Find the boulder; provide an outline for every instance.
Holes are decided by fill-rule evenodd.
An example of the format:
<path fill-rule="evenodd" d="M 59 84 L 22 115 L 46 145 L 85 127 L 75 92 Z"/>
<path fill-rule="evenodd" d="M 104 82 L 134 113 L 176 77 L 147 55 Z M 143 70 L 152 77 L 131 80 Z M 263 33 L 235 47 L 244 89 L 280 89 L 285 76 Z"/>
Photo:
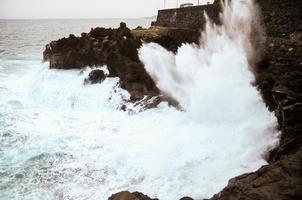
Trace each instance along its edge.
<path fill-rule="evenodd" d="M 106 76 L 103 70 L 97 69 L 92 71 L 91 71 L 88 76 L 84 81 L 85 84 L 89 84 L 87 83 L 94 84 L 101 83 L 105 80 Z"/>
<path fill-rule="evenodd" d="M 108 200 L 159 200 L 157 199 L 153 199 L 149 197 L 148 196 L 138 192 L 131 193 L 127 191 L 122 191 L 124 192 L 121 192 L 114 194 L 110 197 L 109 196 Z"/>
<path fill-rule="evenodd" d="M 184 197 L 179 200 L 195 200 L 192 198 L 188 197 Z"/>

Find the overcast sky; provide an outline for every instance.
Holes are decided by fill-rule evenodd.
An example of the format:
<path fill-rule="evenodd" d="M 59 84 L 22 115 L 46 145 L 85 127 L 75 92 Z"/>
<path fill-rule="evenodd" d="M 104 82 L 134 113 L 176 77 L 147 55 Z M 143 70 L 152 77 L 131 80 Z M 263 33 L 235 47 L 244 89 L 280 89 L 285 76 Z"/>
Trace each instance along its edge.
<path fill-rule="evenodd" d="M 164 4 L 164 0 L 0 0 L 0 18 L 5 19 L 26 19 L 39 18 L 37 19 L 46 18 L 128 18 L 149 17 L 157 14 L 157 10 L 163 8 Z M 177 0 L 166 0 L 166 7 L 176 7 Z M 190 2 L 196 4 L 199 0 L 179 0 L 179 3 L 185 3 Z M 208 0 L 200 0 L 200 3 L 204 3 Z"/>

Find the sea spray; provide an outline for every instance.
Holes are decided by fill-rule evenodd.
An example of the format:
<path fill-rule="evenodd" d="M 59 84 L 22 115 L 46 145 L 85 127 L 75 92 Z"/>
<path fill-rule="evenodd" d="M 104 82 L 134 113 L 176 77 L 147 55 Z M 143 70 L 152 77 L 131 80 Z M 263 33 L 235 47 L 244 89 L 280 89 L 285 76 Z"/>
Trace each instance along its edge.
<path fill-rule="evenodd" d="M 228 119 L 224 121 L 210 117 L 215 112 L 222 113 L 214 107 L 216 102 L 212 102 L 213 109 L 208 118 L 203 120 L 187 111 L 181 112 L 163 105 L 159 108 L 132 115 L 116 110 L 117 102 L 123 103 L 119 93 L 110 93 L 118 80 L 108 79 L 101 84 L 88 87 L 82 84 L 90 69 L 80 74 L 76 71 L 48 70 L 46 65 L 41 69 L 34 69 L 26 76 L 18 80 L 13 78 L 2 83 L 9 86 L 12 94 L 1 100 L 2 113 L 5 117 L 2 125 L 2 152 L 0 161 L 2 173 L 6 174 L 0 184 L 1 188 L 7 188 L 2 191 L 3 199 L 42 199 L 58 199 L 63 198 L 86 199 L 105 199 L 112 194 L 123 190 L 140 191 L 148 195 L 165 200 L 179 199 L 184 196 L 191 196 L 195 198 L 207 198 L 222 189 L 232 177 L 255 170 L 267 162 L 261 157 L 264 152 L 276 142 L 276 138 L 274 134 L 275 117 L 261 106 L 248 107 L 248 117 L 241 119 L 232 116 L 237 114 L 238 110 L 234 110 Z M 10 103 L 15 99 L 22 104 L 22 108 L 17 108 Z M 233 102 L 238 102 L 236 97 Z M 110 97 L 115 100 L 111 102 Z"/>
<path fill-rule="evenodd" d="M 208 106 L 203 104 L 201 101 L 211 102 L 217 101 L 217 106 L 223 105 L 219 101 L 229 101 L 227 104 L 231 106 L 234 98 L 241 100 L 243 102 L 237 102 L 236 105 L 245 107 L 245 101 L 256 102 L 262 104 L 260 96 L 255 88 L 251 87 L 251 83 L 254 81 L 254 77 L 249 68 L 249 57 L 252 53 L 252 46 L 250 40 L 251 28 L 253 13 L 253 0 L 247 0 L 245 1 L 231 1 L 230 5 L 227 0 L 224 5 L 221 17 L 222 25 L 216 25 L 212 23 L 207 19 L 205 30 L 202 34 L 199 45 L 183 44 L 176 54 L 167 51 L 159 45 L 154 43 L 144 44 L 139 52 L 140 58 L 144 63 L 146 69 L 163 92 L 177 99 L 184 108 L 191 111 L 198 110 L 205 110 Z M 197 108 L 193 106 L 202 106 L 204 108 Z M 195 97 L 200 94 L 203 97 Z M 213 98 L 209 101 L 205 98 Z"/>
<path fill-rule="evenodd" d="M 39 60 L 32 62 L 1 60 L 1 64 L 4 68 L 1 72 L 0 91 L 0 187 L 1 199 L 7 200 L 64 199 L 106 199 L 114 193 L 125 190 L 140 191 L 152 197 L 157 197 L 162 200 L 175 200 L 187 195 L 197 199 L 208 198 L 226 186 L 229 178 L 256 170 L 267 162 L 263 158 L 263 154 L 277 142 L 277 136 L 275 132 L 276 120 L 273 114 L 266 109 L 257 90 L 249 84 L 254 80 L 253 74 L 249 71 L 247 37 L 234 35 L 233 31 L 229 32 L 225 26 L 219 27 L 209 24 L 199 46 L 183 45 L 176 56 L 155 44 L 144 45 L 140 52 L 148 70 L 161 89 L 179 101 L 185 111 L 179 111 L 162 103 L 159 108 L 131 115 L 115 108 L 125 102 L 130 95 L 121 89 L 114 92 L 118 79 L 108 78 L 102 84 L 92 85 L 83 85 L 84 80 L 92 69 L 88 68 L 82 73 L 75 71 L 49 70 L 47 64 L 41 65 Z M 237 19 L 237 15 L 233 14 L 233 10 L 229 10 L 229 16 Z"/>
<path fill-rule="evenodd" d="M 178 50 L 176 54 L 168 51 L 159 45 L 154 43 L 144 44 L 139 51 L 139 57 L 144 64 L 146 69 L 163 93 L 176 99 L 185 111 L 187 116 L 190 120 L 203 125 L 205 127 L 212 126 L 212 130 L 199 129 L 199 134 L 208 134 L 213 136 L 219 132 L 220 136 L 225 138 L 223 141 L 214 137 L 210 141 L 218 147 L 226 147 L 219 150 L 222 152 L 232 146 L 227 141 L 241 140 L 238 145 L 242 147 L 252 145 L 244 142 L 250 141 L 251 137 L 259 137 L 259 141 L 270 141 L 270 145 L 259 146 L 245 151 L 245 156 L 248 156 L 247 163 L 260 159 L 264 152 L 273 146 L 277 142 L 276 123 L 275 117 L 267 109 L 257 89 L 251 85 L 255 80 L 251 65 L 254 54 L 254 50 L 250 38 L 252 31 L 252 26 L 256 19 L 255 6 L 253 0 L 247 0 L 243 1 L 227 1 L 223 6 L 223 11 L 220 16 L 221 20 L 221 25 L 215 25 L 205 16 L 207 20 L 205 31 L 201 33 L 200 44 L 183 44 Z M 238 162 L 237 158 L 233 157 L 233 162 Z M 218 127 L 222 129 L 219 131 L 214 129 Z M 262 137 L 269 137 L 266 139 L 260 139 Z M 221 158 L 219 153 L 216 155 Z M 258 142 L 256 139 L 254 145 Z"/>

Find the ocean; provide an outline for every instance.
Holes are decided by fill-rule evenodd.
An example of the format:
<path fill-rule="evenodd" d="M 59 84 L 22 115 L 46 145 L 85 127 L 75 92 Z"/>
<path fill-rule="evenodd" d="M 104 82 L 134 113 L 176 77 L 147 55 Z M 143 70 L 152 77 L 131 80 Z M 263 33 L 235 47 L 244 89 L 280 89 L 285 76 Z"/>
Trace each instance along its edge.
<path fill-rule="evenodd" d="M 159 88 L 179 101 L 185 111 L 180 111 L 163 103 L 158 107 L 140 113 L 133 104 L 133 112 L 125 112 L 117 109 L 129 96 L 128 92 L 119 88 L 113 93 L 119 78 L 108 78 L 101 84 L 84 86 L 83 81 L 92 69 L 88 67 L 81 72 L 77 70 L 49 70 L 47 62 L 42 64 L 42 53 L 46 44 L 53 40 L 73 34 L 79 36 L 81 32 L 89 32 L 90 28 L 98 26 L 117 27 L 122 20 L 132 29 L 138 26 L 149 27 L 152 19 L 113 19 L 73 20 L 0 20 L 0 200 L 68 200 L 105 200 L 114 193 L 125 190 L 143 192 L 151 197 L 163 200 L 175 200 L 187 195 L 197 199 L 208 198 L 222 189 L 232 177 L 256 170 L 266 163 L 263 155 L 277 143 L 276 118 L 267 109 L 258 90 L 250 83 L 255 79 L 249 68 L 241 43 L 214 29 L 203 35 L 212 36 L 200 47 L 187 44 L 181 47 L 176 55 L 167 51 L 156 44 L 146 44 L 140 50 L 140 58 L 145 64 L 147 70 L 157 83 Z"/>

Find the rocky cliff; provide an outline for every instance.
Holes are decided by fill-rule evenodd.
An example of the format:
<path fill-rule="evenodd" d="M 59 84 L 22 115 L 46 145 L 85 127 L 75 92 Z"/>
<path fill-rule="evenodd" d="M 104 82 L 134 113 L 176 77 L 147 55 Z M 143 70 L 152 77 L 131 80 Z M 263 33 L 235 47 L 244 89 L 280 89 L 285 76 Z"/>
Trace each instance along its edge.
<path fill-rule="evenodd" d="M 271 111 L 274 111 L 278 119 L 280 129 L 282 133 L 279 146 L 271 152 L 268 159 L 269 165 L 265 166 L 253 173 L 243 175 L 230 180 L 228 186 L 222 191 L 213 197 L 212 200 L 235 200 L 243 199 L 264 200 L 268 199 L 281 200 L 291 199 L 293 200 L 302 199 L 302 36 L 302 2 L 298 0 L 287 1 L 283 0 L 258 0 L 263 25 L 266 35 L 263 54 L 257 56 L 262 56 L 262 60 L 257 64 L 255 74 L 257 79 L 256 83 L 263 96 L 264 100 Z"/>
<path fill-rule="evenodd" d="M 138 28 L 132 31 L 126 27 L 126 23 L 122 23 L 118 29 L 107 29 L 98 27 L 92 30 L 88 33 L 83 33 L 78 37 L 71 35 L 67 38 L 63 38 L 46 45 L 46 49 L 43 53 L 44 61 L 49 61 L 49 65 L 50 69 L 81 69 L 88 66 L 93 67 L 106 65 L 109 71 L 109 77 L 120 77 L 120 87 L 126 90 L 130 93 L 133 102 L 142 100 L 146 95 L 148 98 L 157 97 L 155 101 L 149 102 L 151 106 L 155 106 L 162 100 L 167 101 L 171 104 L 176 105 L 177 103 L 168 97 L 161 96 L 160 92 L 151 78 L 147 73 L 143 65 L 138 57 L 138 48 L 142 45 L 142 41 L 158 43 L 167 49 L 175 52 L 180 45 L 185 42 L 193 43 L 198 41 L 199 33 L 197 30 L 175 28 L 153 27 L 146 29 Z M 84 83 L 99 83 L 106 78 L 105 74 L 98 70 L 91 73 Z"/>

